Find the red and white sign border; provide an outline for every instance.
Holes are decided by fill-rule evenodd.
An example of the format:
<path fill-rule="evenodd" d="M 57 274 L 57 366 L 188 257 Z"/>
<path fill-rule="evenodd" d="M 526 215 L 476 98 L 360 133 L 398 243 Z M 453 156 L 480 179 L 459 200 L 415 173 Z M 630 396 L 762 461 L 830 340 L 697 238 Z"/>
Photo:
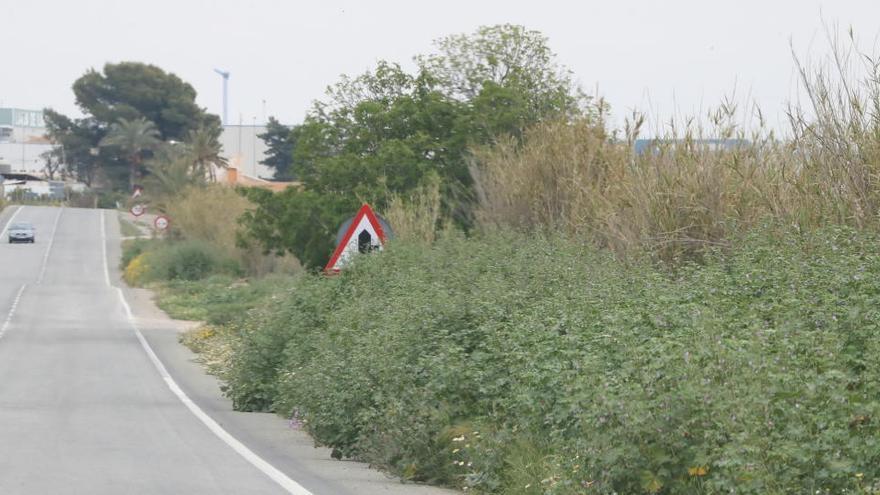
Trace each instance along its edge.
<path fill-rule="evenodd" d="M 154 220 L 154 227 L 158 230 L 163 231 L 170 227 L 171 222 L 169 218 L 167 216 L 161 215 L 157 216 Z M 164 228 L 159 226 L 159 224 L 160 220 L 164 220 L 166 224 Z"/>
<path fill-rule="evenodd" d="M 386 235 L 377 217 L 368 204 L 363 204 L 360 209 L 354 217 L 350 225 L 342 238 L 336 248 L 328 263 L 325 267 L 324 271 L 328 273 L 337 273 L 341 270 L 335 267 L 350 241 L 354 235 L 358 226 L 365 216 L 369 222 L 383 245 L 386 241 Z"/>

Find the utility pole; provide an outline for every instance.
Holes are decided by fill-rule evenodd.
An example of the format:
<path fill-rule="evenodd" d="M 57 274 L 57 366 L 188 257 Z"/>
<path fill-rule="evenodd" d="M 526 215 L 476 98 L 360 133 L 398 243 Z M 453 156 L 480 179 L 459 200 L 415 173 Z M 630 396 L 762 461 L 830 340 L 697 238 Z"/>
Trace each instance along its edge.
<path fill-rule="evenodd" d="M 228 124 L 228 81 L 230 76 L 230 72 L 221 70 L 216 68 L 213 70 L 223 78 L 223 119 L 222 123 L 224 126 Z"/>

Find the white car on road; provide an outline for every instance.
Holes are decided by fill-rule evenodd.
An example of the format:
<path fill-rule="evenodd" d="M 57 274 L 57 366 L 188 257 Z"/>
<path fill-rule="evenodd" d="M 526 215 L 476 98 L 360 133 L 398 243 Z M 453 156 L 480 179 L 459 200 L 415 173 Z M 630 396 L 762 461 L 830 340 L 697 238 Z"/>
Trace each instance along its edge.
<path fill-rule="evenodd" d="M 11 225 L 8 230 L 9 238 L 9 243 L 24 242 L 35 243 L 35 228 L 31 223 L 25 222 L 19 222 Z"/>

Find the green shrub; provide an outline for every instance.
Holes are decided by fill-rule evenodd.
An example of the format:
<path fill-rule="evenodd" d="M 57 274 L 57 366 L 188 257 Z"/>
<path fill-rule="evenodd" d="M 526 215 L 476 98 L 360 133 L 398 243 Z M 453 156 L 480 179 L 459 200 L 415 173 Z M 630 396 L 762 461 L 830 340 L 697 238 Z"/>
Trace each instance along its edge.
<path fill-rule="evenodd" d="M 475 239 L 445 238 L 432 247 L 394 242 L 383 255 L 363 258 L 337 277 L 301 276 L 267 306 L 254 309 L 239 327 L 227 379 L 228 392 L 239 409 L 271 410 L 301 419 L 318 442 L 410 478 L 462 486 L 486 493 L 598 493 L 820 493 L 865 492 L 880 479 L 880 315 L 880 260 L 874 235 L 843 230 L 826 230 L 813 234 L 762 231 L 744 239 L 730 253 L 708 253 L 704 265 L 684 266 L 672 272 L 633 259 L 627 264 L 570 240 L 498 233 Z"/>
<path fill-rule="evenodd" d="M 116 209 L 120 207 L 120 205 L 125 205 L 129 200 L 129 196 L 125 192 L 115 191 L 104 191 L 97 194 L 97 208 L 106 209 Z"/>
<path fill-rule="evenodd" d="M 138 283 L 165 281 L 193 281 L 202 279 L 210 275 L 219 274 L 234 276 L 241 276 L 241 270 L 237 262 L 219 255 L 211 245 L 196 241 L 181 241 L 173 242 L 158 240 L 136 239 L 124 242 L 121 262 L 123 269 L 127 271 L 133 261 L 137 261 Z"/>
<path fill-rule="evenodd" d="M 278 397 L 277 388 L 286 353 L 294 354 L 305 362 L 319 343 L 312 340 L 313 335 L 328 327 L 325 322 L 337 301 L 345 298 L 345 288 L 313 276 L 299 275 L 294 280 L 294 288 L 281 292 L 266 305 L 251 312 L 246 320 L 240 327 L 240 344 L 236 349 L 234 361 L 229 376 L 225 377 L 229 385 L 228 394 L 237 409 L 262 411 L 273 410 L 275 401 Z"/>
<path fill-rule="evenodd" d="M 170 281 L 158 287 L 159 295 L 158 302 L 160 307 L 174 318 L 203 321 L 215 327 L 241 321 L 250 309 L 263 305 L 278 291 L 290 284 L 290 277 L 280 276 L 269 276 L 252 280 L 242 279 L 225 274 L 217 274 L 198 281 L 176 280 Z"/>
<path fill-rule="evenodd" d="M 148 262 L 153 280 L 199 280 L 213 273 L 228 271 L 235 271 L 235 266 L 228 261 L 220 259 L 209 245 L 201 242 L 183 241 L 169 244 L 152 252 Z"/>
<path fill-rule="evenodd" d="M 135 258 L 141 254 L 149 250 L 155 249 L 159 246 L 158 241 L 147 239 L 131 239 L 122 242 L 122 250 L 120 262 L 120 268 L 124 270 L 128 267 L 129 263 Z"/>
<path fill-rule="evenodd" d="M 293 273 L 299 269 L 298 263 L 290 255 L 284 256 L 263 253 L 258 246 L 242 247 L 236 242 L 239 225 L 236 220 L 256 206 L 236 190 L 225 186 L 216 184 L 205 187 L 189 187 L 168 203 L 167 213 L 173 220 L 172 227 L 173 233 L 186 239 L 210 244 L 217 255 L 226 259 L 235 260 L 244 272 L 252 276 L 261 276 L 270 273 Z"/>

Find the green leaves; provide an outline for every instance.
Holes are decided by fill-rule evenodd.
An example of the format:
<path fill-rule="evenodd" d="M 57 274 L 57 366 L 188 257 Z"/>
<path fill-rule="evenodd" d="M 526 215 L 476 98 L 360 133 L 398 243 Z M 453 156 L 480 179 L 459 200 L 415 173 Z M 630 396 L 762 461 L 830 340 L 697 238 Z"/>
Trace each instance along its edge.
<path fill-rule="evenodd" d="M 189 132 L 205 125 L 219 126 L 219 119 L 215 116 L 206 114 L 195 102 L 196 93 L 191 85 L 153 65 L 134 62 L 122 62 L 117 64 L 107 63 L 101 72 L 90 70 L 74 82 L 73 89 L 78 105 L 84 113 L 107 125 L 123 119 L 131 120 L 142 117 L 154 123 L 158 129 L 163 140 L 173 139 L 183 140 Z"/>
<path fill-rule="evenodd" d="M 334 246 L 333 242 L 339 225 L 359 207 L 356 196 L 321 195 L 312 191 L 303 191 L 296 188 L 289 188 L 282 192 L 275 194 L 259 189 L 246 189 L 241 192 L 258 207 L 254 210 L 246 212 L 239 220 L 239 224 L 242 228 L 238 241 L 243 247 L 256 242 L 268 252 L 281 253 L 288 252 L 296 256 L 304 266 L 314 269 L 322 268 L 326 263 Z"/>
<path fill-rule="evenodd" d="M 228 389 L 239 406 L 298 414 L 318 442 L 418 480 L 432 480 L 485 493 L 582 493 L 586 487 L 598 493 L 754 493 L 839 492 L 880 481 L 880 363 L 863 357 L 880 353 L 879 312 L 880 257 L 875 252 L 876 236 L 830 230 L 800 237 L 753 234 L 727 254 L 710 257 L 704 266 L 689 266 L 672 275 L 632 259 L 628 266 L 570 240 L 500 233 L 469 239 L 445 236 L 432 246 L 395 242 L 380 256 L 363 257 L 339 277 L 299 277 L 267 308 L 256 310 L 241 324 Z"/>
<path fill-rule="evenodd" d="M 101 168 L 113 187 L 129 192 L 135 177 L 143 172 L 142 162 L 150 154 L 143 151 L 157 147 L 155 142 L 168 140 L 215 143 L 220 130 L 219 117 L 209 114 L 195 103 L 196 92 L 189 84 L 155 66 L 134 62 L 122 62 L 117 64 L 107 63 L 101 72 L 90 70 L 72 84 L 77 104 L 85 115 L 83 119 L 71 119 L 51 110 L 46 111 L 47 131 L 52 140 L 64 146 L 65 156 L 71 170 L 81 180 L 90 185 Z M 199 132 L 206 132 L 207 141 L 197 139 Z M 95 153 L 99 146 L 103 148 L 100 153 Z"/>
<path fill-rule="evenodd" d="M 269 121 L 266 125 L 266 132 L 257 136 L 267 144 L 266 158 L 260 163 L 274 169 L 274 178 L 280 180 L 291 180 L 299 177 L 301 171 L 294 164 L 293 154 L 295 149 L 299 132 L 298 127 L 291 128 L 283 125 L 273 117 L 269 117 Z"/>
<path fill-rule="evenodd" d="M 381 211 L 396 197 L 404 197 L 440 178 L 442 217 L 467 230 L 473 226 L 475 194 L 469 163 L 471 148 L 508 136 L 518 142 L 527 126 L 545 120 L 565 118 L 591 113 L 585 98 L 562 66 L 556 62 L 544 36 L 519 26 L 504 25 L 481 28 L 473 34 L 452 36 L 437 41 L 438 53 L 417 58 L 418 72 L 410 74 L 398 64 L 380 61 L 374 69 L 356 77 L 345 76 L 328 90 L 325 100 L 317 103 L 302 125 L 289 130 L 272 120 L 263 138 L 271 150 L 265 164 L 275 168 L 277 177 L 297 177 L 309 196 L 265 198 L 255 218 L 269 219 L 267 212 L 295 208 L 285 216 L 305 215 L 314 219 L 317 211 L 333 210 L 339 205 L 366 202 Z M 284 224 L 283 229 L 300 228 L 300 232 L 281 235 L 282 229 L 258 227 L 251 230 L 252 238 L 269 250 L 283 249 L 306 256 L 303 263 L 318 267 L 330 256 L 331 229 L 292 221 Z M 332 216 L 319 215 L 322 221 L 332 222 Z M 327 250 L 322 256 L 317 250 L 323 246 Z M 314 204 L 305 205 L 306 197 Z"/>

